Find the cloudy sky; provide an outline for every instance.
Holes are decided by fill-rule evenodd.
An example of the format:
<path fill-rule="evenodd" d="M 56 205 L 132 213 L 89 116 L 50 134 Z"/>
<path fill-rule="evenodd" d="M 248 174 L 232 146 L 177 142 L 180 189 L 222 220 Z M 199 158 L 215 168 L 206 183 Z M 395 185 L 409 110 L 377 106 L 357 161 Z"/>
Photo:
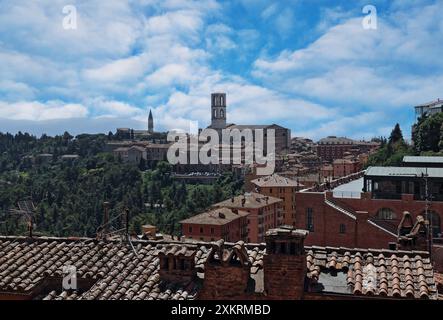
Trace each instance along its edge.
<path fill-rule="evenodd" d="M 344 135 L 359 139 L 388 134 L 397 121 L 408 136 L 414 118 L 413 105 L 443 97 L 443 1 L 435 0 L 337 1 L 327 0 L 287 0 L 281 1 L 249 0 L 218 1 L 214 0 L 0 0 L 0 131 L 28 131 L 38 135 L 44 132 L 55 134 L 67 130 L 74 134 L 82 132 L 107 132 L 118 127 L 146 128 L 148 109 L 152 108 L 157 130 L 189 129 L 189 120 L 198 121 L 201 128 L 210 122 L 210 92 L 220 91 L 228 93 L 228 122 L 243 124 L 277 123 L 291 128 L 293 134 L 317 139 L 327 135 Z M 368 4 L 376 5 L 377 13 L 377 29 L 364 29 L 361 23 L 365 15 L 361 10 Z M 67 5 L 74 5 L 77 12 L 77 29 L 64 29 L 63 22 L 67 15 L 62 9 Z"/>

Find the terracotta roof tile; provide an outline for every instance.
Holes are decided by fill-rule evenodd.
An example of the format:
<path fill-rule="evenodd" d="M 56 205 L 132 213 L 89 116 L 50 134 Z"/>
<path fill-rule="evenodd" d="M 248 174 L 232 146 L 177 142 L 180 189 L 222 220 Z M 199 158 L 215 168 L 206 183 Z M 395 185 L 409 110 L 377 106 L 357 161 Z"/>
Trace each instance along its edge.
<path fill-rule="evenodd" d="M 74 265 L 77 269 L 77 277 L 89 285 L 81 286 L 77 290 L 63 291 L 53 288 L 39 294 L 36 299 L 54 300 L 93 299 L 116 299 L 139 300 L 164 299 L 184 300 L 195 299 L 201 287 L 198 280 L 203 277 L 208 259 L 219 259 L 225 265 L 234 259 L 250 269 L 251 277 L 258 279 L 263 277 L 265 244 L 251 245 L 240 242 L 229 244 L 222 240 L 211 243 L 188 243 L 144 241 L 134 241 L 135 253 L 129 245 L 115 241 L 103 242 L 90 239 L 40 238 L 36 239 L 0 237 L 0 292 L 8 292 L 18 294 L 31 294 L 45 279 L 56 279 L 60 282 L 63 275 L 63 266 Z M 343 274 L 343 281 L 340 285 L 348 288 L 347 294 L 367 295 L 392 297 L 438 299 L 435 276 L 428 255 L 423 252 L 415 252 L 327 247 L 305 247 L 307 268 L 307 276 L 311 284 L 322 283 L 326 277 L 338 282 L 339 274 Z M 159 271 L 161 254 L 177 256 L 181 255 L 194 260 L 197 277 L 185 283 L 178 283 L 162 280 Z M 319 292 L 328 293 L 334 292 L 334 286 L 330 287 L 326 286 Z"/>

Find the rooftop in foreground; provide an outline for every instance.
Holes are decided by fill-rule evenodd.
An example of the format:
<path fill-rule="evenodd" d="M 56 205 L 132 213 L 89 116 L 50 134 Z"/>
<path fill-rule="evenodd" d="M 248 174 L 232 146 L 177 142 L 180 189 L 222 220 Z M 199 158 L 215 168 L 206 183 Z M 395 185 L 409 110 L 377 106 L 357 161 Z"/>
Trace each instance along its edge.
<path fill-rule="evenodd" d="M 269 298 L 264 293 L 264 273 L 273 260 L 265 259 L 267 255 L 291 257 L 293 247 L 273 246 L 269 252 L 265 244 L 225 243 L 221 240 L 216 242 L 186 243 L 170 241 L 134 241 L 132 246 L 122 241 L 104 241 L 92 239 L 0 237 L 0 296 L 18 299 L 75 300 L 111 299 L 144 300 L 180 300 L 199 299 L 212 288 L 226 288 L 214 292 L 219 298 L 232 297 L 263 299 Z M 428 254 L 421 251 L 399 251 L 311 246 L 300 250 L 305 260 L 294 260 L 306 264 L 305 286 L 300 287 L 306 296 L 328 296 L 394 298 L 417 298 L 437 299 L 438 295 L 433 270 Z M 74 290 L 65 290 L 61 287 L 64 266 L 76 266 L 79 287 Z M 226 281 L 242 281 L 229 275 L 239 270 L 249 278 L 248 286 L 236 292 Z M 292 235 L 302 239 L 308 233 L 296 230 L 284 232 L 285 237 Z M 279 237 L 279 229 L 268 233 L 270 237 Z M 297 289 L 287 286 L 279 292 Z M 208 280 L 208 272 L 218 277 Z M 281 266 L 278 262 L 272 266 L 272 270 Z"/>

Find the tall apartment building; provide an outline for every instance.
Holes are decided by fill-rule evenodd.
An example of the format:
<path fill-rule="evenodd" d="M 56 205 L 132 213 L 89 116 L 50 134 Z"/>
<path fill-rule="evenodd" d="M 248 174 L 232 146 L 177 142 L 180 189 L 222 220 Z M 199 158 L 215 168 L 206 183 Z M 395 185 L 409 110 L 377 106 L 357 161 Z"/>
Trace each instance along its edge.
<path fill-rule="evenodd" d="M 328 137 L 322 139 L 317 142 L 316 151 L 318 157 L 320 157 L 322 161 L 331 162 L 337 159 L 341 159 L 345 157 L 345 155 L 352 155 L 357 156 L 361 154 L 368 154 L 379 147 L 380 144 L 376 142 L 360 141 L 353 140 L 345 137 L 328 136 Z"/>
<path fill-rule="evenodd" d="M 324 161 L 330 162 L 336 159 L 340 159 L 344 157 L 345 153 L 349 151 L 354 145 L 354 141 L 350 139 L 343 137 L 329 136 L 318 141 L 316 149 L 317 155 L 319 157 Z"/>
<path fill-rule="evenodd" d="M 277 174 L 273 174 L 273 175 L 260 178 L 250 181 L 256 192 L 266 195 L 279 198 L 283 200 L 282 204 L 283 224 L 288 225 L 295 226 L 296 211 L 295 204 L 295 193 L 301 189 L 303 185 L 294 180 L 283 177 Z"/>
<path fill-rule="evenodd" d="M 253 192 L 249 193 L 246 193 L 221 202 L 214 205 L 215 208 L 220 208 L 224 207 L 248 212 L 247 221 L 248 226 L 247 229 L 248 236 L 247 237 L 247 242 L 260 243 L 264 241 L 264 237 L 267 230 L 274 228 L 283 224 L 283 218 L 281 210 L 281 206 L 283 201 L 279 198 L 268 196 Z"/>

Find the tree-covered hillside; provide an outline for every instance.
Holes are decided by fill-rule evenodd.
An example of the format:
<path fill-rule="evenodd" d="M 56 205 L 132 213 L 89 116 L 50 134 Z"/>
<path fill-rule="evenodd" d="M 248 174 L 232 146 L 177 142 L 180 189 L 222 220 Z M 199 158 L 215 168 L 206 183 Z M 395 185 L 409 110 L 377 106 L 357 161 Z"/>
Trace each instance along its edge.
<path fill-rule="evenodd" d="M 130 209 L 132 231 L 140 231 L 141 224 L 148 223 L 157 225 L 161 231 L 176 234 L 180 232 L 178 221 L 204 210 L 215 201 L 220 201 L 240 191 L 242 187 L 242 181 L 235 181 L 231 174 L 227 173 L 213 185 L 188 185 L 174 181 L 171 177 L 171 166 L 167 163 L 159 163 L 156 167 L 142 172 L 137 165 L 124 164 L 110 154 L 103 152 L 106 143 L 112 135 L 80 135 L 74 138 L 67 133 L 54 137 L 43 136 L 39 138 L 26 134 L 19 133 L 15 135 L 0 133 L 0 234 L 25 234 L 28 226 L 16 215 L 11 214 L 9 209 L 14 208 L 19 200 L 32 199 L 36 206 L 34 231 L 41 234 L 57 236 L 96 236 L 97 227 L 102 224 L 103 210 L 103 202 L 110 202 L 110 219 L 121 214 L 126 207 Z M 80 158 L 72 160 L 62 160 L 60 155 L 77 154 Z M 51 159 L 41 160 L 40 154 L 52 154 Z M 119 219 L 115 219 L 114 227 L 118 228 L 121 223 Z"/>

